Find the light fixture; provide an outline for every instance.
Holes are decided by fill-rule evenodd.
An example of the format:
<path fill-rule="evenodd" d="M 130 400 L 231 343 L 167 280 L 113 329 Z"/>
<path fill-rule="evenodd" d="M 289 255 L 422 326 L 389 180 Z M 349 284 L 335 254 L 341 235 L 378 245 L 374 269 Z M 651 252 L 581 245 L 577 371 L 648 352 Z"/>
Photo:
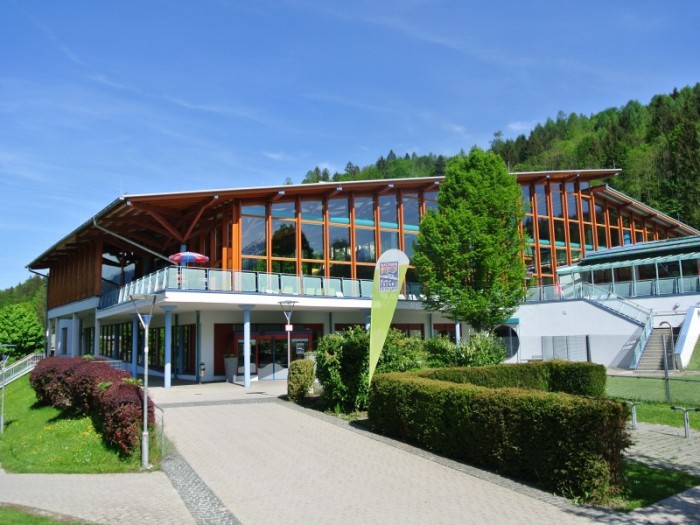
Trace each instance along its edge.
<path fill-rule="evenodd" d="M 140 322 L 144 330 L 144 365 L 143 398 L 143 421 L 141 451 L 142 459 L 142 468 L 146 469 L 150 469 L 149 456 L 148 408 L 148 377 L 149 327 L 157 296 L 156 294 L 130 294 L 129 297 L 135 309 Z M 136 302 L 138 300 L 147 300 L 151 298 L 150 310 L 148 314 L 141 313 Z"/>
<path fill-rule="evenodd" d="M 292 314 L 294 306 L 297 304 L 297 301 L 289 300 L 281 301 L 280 300 L 279 304 L 282 309 L 285 316 L 287 322 L 285 326 L 285 330 L 287 333 L 287 378 L 289 381 L 289 370 L 291 363 L 291 333 L 293 329 L 293 325 L 291 323 Z"/>

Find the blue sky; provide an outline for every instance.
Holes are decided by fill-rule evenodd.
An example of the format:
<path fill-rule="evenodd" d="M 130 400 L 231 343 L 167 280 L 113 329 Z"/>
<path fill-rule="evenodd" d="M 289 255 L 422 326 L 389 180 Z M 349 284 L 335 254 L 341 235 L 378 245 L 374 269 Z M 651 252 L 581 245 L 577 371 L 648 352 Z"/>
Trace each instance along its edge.
<path fill-rule="evenodd" d="M 31 276 L 25 265 L 122 194 L 281 184 L 288 178 L 297 183 L 316 165 L 341 172 L 349 160 L 363 167 L 388 152 L 451 155 L 476 145 L 486 148 L 497 129 L 512 138 L 562 111 L 589 115 L 634 99 L 646 105 L 653 96 L 700 81 L 700 4 L 694 1 L 485 2 L 410 0 L 369 1 L 97 0 L 0 0 L 0 234 L 4 248 L 0 289 L 16 285 Z"/>

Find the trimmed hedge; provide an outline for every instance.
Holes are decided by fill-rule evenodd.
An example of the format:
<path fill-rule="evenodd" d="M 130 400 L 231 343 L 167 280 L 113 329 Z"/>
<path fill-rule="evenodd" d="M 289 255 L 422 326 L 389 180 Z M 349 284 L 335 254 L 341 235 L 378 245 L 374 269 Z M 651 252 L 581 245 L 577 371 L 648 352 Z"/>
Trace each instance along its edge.
<path fill-rule="evenodd" d="M 557 493 L 590 501 L 598 500 L 619 489 L 622 470 L 622 451 L 631 443 L 626 428 L 628 408 L 621 403 L 602 399 L 514 388 L 488 388 L 471 384 L 426 379 L 425 372 L 381 374 L 375 377 L 371 385 L 368 414 L 370 425 L 379 432 L 420 445 L 432 451 L 515 478 L 537 483 Z M 533 384 L 542 370 L 536 368 L 537 372 L 529 371 L 524 375 Z M 488 374 L 482 371 L 480 377 L 485 378 Z M 464 374 L 454 376 L 464 378 Z"/>
<path fill-rule="evenodd" d="M 577 395 L 606 398 L 606 372 L 604 366 L 586 362 L 546 361 L 532 363 L 510 364 L 482 367 L 428 369 L 416 373 L 420 377 L 457 383 L 467 383 L 486 387 L 497 388 L 510 387 L 539 390 L 550 392 L 561 392 Z"/>
<path fill-rule="evenodd" d="M 304 400 L 313 384 L 315 379 L 315 363 L 308 359 L 298 359 L 291 362 L 290 367 L 289 366 L 288 396 L 291 401 L 298 403 Z"/>
<path fill-rule="evenodd" d="M 128 372 L 116 369 L 104 361 L 80 358 L 49 357 L 41 360 L 30 374 L 30 383 L 36 393 L 37 399 L 40 404 L 52 406 L 67 413 L 91 416 L 95 428 L 102 432 L 103 440 L 124 455 L 129 455 L 139 446 L 143 416 L 143 394 L 141 388 L 136 384 L 123 381 L 131 377 Z M 149 398 L 148 407 L 148 425 L 155 425 L 154 406 Z"/>

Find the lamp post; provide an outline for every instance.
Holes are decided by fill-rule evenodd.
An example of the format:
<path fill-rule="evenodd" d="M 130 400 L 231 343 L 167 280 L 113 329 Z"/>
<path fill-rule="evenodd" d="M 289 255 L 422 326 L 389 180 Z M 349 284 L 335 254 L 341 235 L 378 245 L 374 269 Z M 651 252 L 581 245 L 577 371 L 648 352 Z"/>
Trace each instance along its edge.
<path fill-rule="evenodd" d="M 133 304 L 141 324 L 144 330 L 144 366 L 143 399 L 143 421 L 141 451 L 142 457 L 142 469 L 150 469 L 149 456 L 148 408 L 148 363 L 149 341 L 149 327 L 156 299 L 156 294 L 132 294 L 129 297 Z M 136 301 L 139 300 L 146 300 L 151 298 L 150 310 L 148 314 L 141 314 Z"/>
<path fill-rule="evenodd" d="M 0 435 L 4 433 L 4 402 L 5 380 L 5 371 L 6 363 L 10 355 L 3 355 L 1 359 L 1 366 L 2 378 L 1 383 L 2 389 L 0 411 Z M 1 345 L 4 347 L 5 345 Z"/>
<path fill-rule="evenodd" d="M 291 364 L 291 333 L 293 329 L 293 325 L 291 323 L 293 308 L 298 301 L 286 300 L 279 302 L 285 316 L 287 322 L 285 326 L 285 330 L 287 333 L 287 355 L 288 359 L 287 366 L 287 378 L 289 381 L 289 368 Z"/>
<path fill-rule="evenodd" d="M 669 375 L 669 370 L 668 357 L 666 345 L 666 341 L 665 336 L 662 336 L 663 356 L 664 373 L 665 381 L 665 392 L 667 404 L 671 402 L 670 382 Z M 674 344 L 673 339 L 673 329 L 671 325 L 668 321 L 663 321 L 659 323 L 659 328 L 663 325 L 667 325 L 670 333 L 671 348 L 674 356 L 675 356 Z"/>

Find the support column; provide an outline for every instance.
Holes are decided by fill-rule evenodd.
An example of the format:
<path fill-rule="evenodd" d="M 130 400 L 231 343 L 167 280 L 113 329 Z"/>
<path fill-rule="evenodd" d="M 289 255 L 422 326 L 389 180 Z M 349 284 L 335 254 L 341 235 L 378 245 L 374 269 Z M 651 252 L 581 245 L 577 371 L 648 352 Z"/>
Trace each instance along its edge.
<path fill-rule="evenodd" d="M 165 324 L 164 328 L 165 332 L 164 348 L 165 352 L 164 375 L 164 388 L 171 388 L 172 357 L 172 313 L 176 308 L 176 306 L 162 306 L 161 308 L 165 314 Z"/>
<path fill-rule="evenodd" d="M 101 324 L 99 319 L 95 316 L 94 329 L 94 334 L 93 347 L 92 352 L 95 357 L 99 355 L 101 335 Z"/>
<path fill-rule="evenodd" d="M 455 341 L 456 345 L 460 345 L 461 343 L 461 325 L 459 321 L 455 321 Z"/>
<path fill-rule="evenodd" d="M 71 349 L 70 355 L 73 357 L 80 355 L 80 329 L 79 331 L 80 323 L 77 314 L 72 314 L 71 323 L 70 343 Z"/>
<path fill-rule="evenodd" d="M 133 378 L 138 378 L 138 366 L 137 362 L 138 358 L 138 351 L 139 353 L 138 344 L 139 340 L 138 336 L 139 328 L 139 320 L 137 315 L 133 313 L 132 318 L 132 341 L 131 364 L 131 373 Z"/>
<path fill-rule="evenodd" d="M 251 357 L 250 324 L 250 313 L 253 308 L 253 305 L 241 305 L 240 307 L 243 311 L 244 345 L 244 388 L 250 388 L 250 361 Z"/>

